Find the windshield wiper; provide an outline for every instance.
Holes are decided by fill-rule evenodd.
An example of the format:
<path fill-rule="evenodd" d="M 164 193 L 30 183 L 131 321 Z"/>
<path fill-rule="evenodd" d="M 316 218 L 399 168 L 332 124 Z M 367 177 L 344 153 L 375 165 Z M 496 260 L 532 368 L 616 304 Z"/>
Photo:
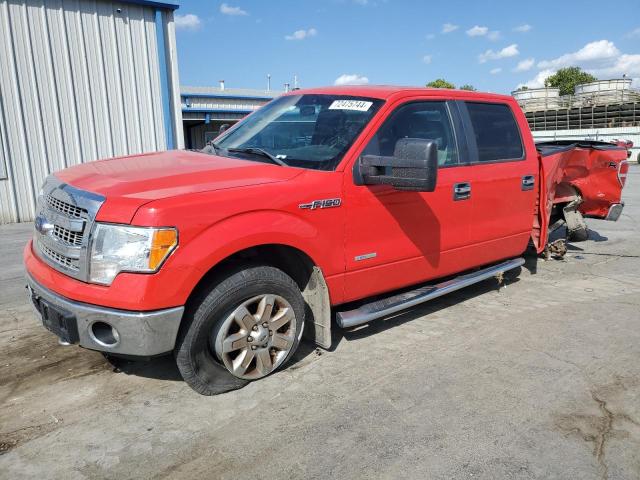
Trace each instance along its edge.
<path fill-rule="evenodd" d="M 255 147 L 241 147 L 236 148 L 229 148 L 225 150 L 236 153 L 246 153 L 258 155 L 268 158 L 272 162 L 281 166 L 289 166 L 284 161 L 261 148 Z"/>

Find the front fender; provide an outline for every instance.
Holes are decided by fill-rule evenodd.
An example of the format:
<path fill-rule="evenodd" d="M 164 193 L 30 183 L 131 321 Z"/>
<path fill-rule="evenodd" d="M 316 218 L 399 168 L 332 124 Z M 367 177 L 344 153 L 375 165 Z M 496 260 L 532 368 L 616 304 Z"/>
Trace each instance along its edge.
<path fill-rule="evenodd" d="M 307 254 L 316 264 L 322 266 L 321 255 L 317 246 L 318 230 L 314 225 L 290 213 L 270 210 L 243 213 L 229 217 L 211 226 L 189 241 L 181 253 L 187 262 L 193 265 L 197 264 L 205 273 L 226 258 L 238 252 L 251 247 L 269 244 L 277 244 L 289 246 L 300 250 Z"/>
<path fill-rule="evenodd" d="M 172 298 L 171 303 L 178 305 L 184 304 L 195 287 L 209 271 L 223 260 L 236 253 L 249 248 L 269 244 L 277 244 L 295 248 L 303 252 L 328 276 L 339 272 L 339 255 L 329 248 L 322 248 L 323 239 L 318 228 L 310 222 L 288 212 L 269 210 L 262 210 L 243 213 L 226 218 L 197 233 L 191 232 L 182 235 L 179 247 L 160 270 L 157 275 L 163 278 L 167 285 L 171 285 L 175 291 L 169 293 L 170 288 L 163 287 L 165 298 Z"/>

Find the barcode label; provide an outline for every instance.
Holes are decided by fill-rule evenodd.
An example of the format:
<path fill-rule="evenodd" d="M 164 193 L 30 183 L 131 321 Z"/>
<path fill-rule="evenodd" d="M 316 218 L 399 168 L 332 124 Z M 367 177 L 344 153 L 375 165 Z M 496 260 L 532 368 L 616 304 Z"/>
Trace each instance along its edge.
<path fill-rule="evenodd" d="M 356 100 L 334 100 L 328 109 L 335 110 L 342 110 L 367 111 L 372 106 L 373 102 L 368 101 Z"/>

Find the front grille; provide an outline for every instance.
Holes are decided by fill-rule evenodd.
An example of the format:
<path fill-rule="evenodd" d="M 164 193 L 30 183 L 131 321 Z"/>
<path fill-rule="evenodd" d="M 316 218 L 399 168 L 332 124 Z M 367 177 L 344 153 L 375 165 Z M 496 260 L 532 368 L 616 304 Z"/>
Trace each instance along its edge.
<path fill-rule="evenodd" d="M 73 218 L 81 218 L 87 215 L 87 210 L 78 207 L 55 198 L 51 195 L 46 195 L 46 201 L 49 207 L 53 210 Z"/>
<path fill-rule="evenodd" d="M 54 237 L 67 244 L 67 245 L 78 246 L 82 246 L 83 232 L 74 232 L 58 225 L 55 225 L 52 233 Z"/>
<path fill-rule="evenodd" d="M 40 244 L 39 247 L 43 254 L 51 260 L 57 264 L 62 266 L 68 269 L 76 271 L 78 270 L 78 266 L 74 260 L 69 258 L 54 251 L 42 244 Z"/>
<path fill-rule="evenodd" d="M 36 229 L 34 236 L 34 252 L 46 263 L 52 268 L 64 274 L 82 281 L 89 281 L 89 239 L 97 213 L 105 198 L 97 194 L 81 190 L 70 185 L 63 183 L 53 175 L 48 177 L 43 186 L 43 194 L 38 200 L 35 225 Z"/>

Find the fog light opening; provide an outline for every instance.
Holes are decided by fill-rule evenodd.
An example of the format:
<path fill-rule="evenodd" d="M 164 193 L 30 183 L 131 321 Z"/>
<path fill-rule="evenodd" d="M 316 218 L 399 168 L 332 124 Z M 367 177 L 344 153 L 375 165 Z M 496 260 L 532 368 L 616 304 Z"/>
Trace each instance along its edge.
<path fill-rule="evenodd" d="M 90 328 L 91 336 L 94 341 L 100 345 L 106 347 L 112 347 L 116 346 L 119 342 L 119 335 L 117 330 L 113 327 L 107 323 L 98 321 L 93 323 Z"/>

